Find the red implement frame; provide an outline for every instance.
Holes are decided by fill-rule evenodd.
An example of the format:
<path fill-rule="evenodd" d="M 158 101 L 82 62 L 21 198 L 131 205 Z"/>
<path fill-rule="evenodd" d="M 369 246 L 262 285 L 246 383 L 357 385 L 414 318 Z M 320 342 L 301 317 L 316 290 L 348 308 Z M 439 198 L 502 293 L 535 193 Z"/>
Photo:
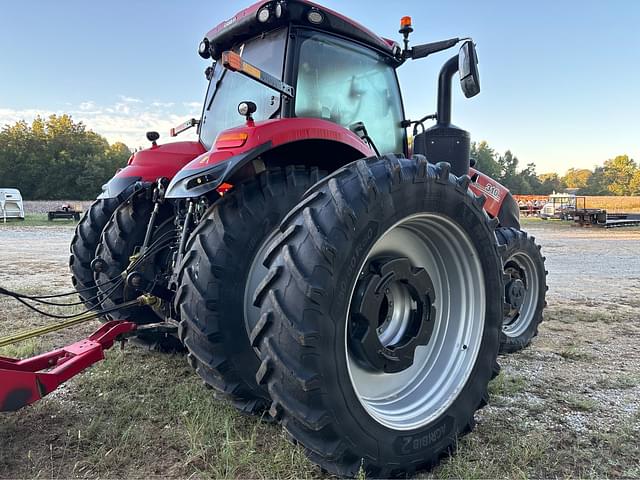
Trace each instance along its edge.
<path fill-rule="evenodd" d="M 89 337 L 66 347 L 23 360 L 0 357 L 0 411 L 14 411 L 35 402 L 57 388 L 63 383 L 100 360 L 104 359 L 104 351 L 112 346 L 118 336 L 135 330 L 136 324 L 130 322 L 112 321 L 105 324 Z"/>

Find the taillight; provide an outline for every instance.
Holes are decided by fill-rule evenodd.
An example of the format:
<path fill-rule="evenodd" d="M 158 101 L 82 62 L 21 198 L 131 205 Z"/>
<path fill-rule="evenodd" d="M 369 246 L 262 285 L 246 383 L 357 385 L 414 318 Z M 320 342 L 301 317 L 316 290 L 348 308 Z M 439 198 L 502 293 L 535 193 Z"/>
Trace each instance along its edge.
<path fill-rule="evenodd" d="M 233 188 L 233 185 L 225 182 L 221 184 L 216 190 L 220 195 L 223 195 L 232 188 Z"/>

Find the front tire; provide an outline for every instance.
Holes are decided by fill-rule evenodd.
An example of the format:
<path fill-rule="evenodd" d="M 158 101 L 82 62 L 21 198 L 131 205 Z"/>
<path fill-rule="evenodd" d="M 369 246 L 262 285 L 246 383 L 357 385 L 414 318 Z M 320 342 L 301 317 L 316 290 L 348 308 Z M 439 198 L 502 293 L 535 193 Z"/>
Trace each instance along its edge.
<path fill-rule="evenodd" d="M 91 267 L 91 263 L 94 259 L 97 246 L 100 241 L 101 234 L 115 210 L 130 194 L 132 190 L 128 189 L 116 197 L 94 201 L 84 214 L 76 227 L 73 239 L 70 245 L 70 253 L 69 266 L 72 276 L 71 280 L 80 297 L 84 301 L 87 308 L 92 309 L 99 305 L 98 292 L 94 278 L 94 273 Z M 53 218 L 50 212 L 48 218 L 50 222 Z"/>
<path fill-rule="evenodd" d="M 190 237 L 184 258 L 179 271 L 178 289 L 174 309 L 179 312 L 180 324 L 179 336 L 189 351 L 189 362 L 206 384 L 214 388 L 222 396 L 229 399 L 238 409 L 247 413 L 258 413 L 271 403 L 266 388 L 257 384 L 255 378 L 260 363 L 247 334 L 259 320 L 259 310 L 253 306 L 253 292 L 266 272 L 262 261 L 268 241 L 275 233 L 282 218 L 299 200 L 307 189 L 319 180 L 321 174 L 317 168 L 288 167 L 271 169 L 234 187 L 210 208 Z"/>
<path fill-rule="evenodd" d="M 116 209 L 104 230 L 96 251 L 96 258 L 100 260 L 101 268 L 93 274 L 97 285 L 102 308 L 112 308 L 123 302 L 134 299 L 140 294 L 126 285 L 121 275 L 131 266 L 133 256 L 143 244 L 154 205 L 145 189 L 134 195 Z M 155 223 L 148 251 L 134 270 L 144 270 L 146 277 L 160 283 L 170 275 L 172 252 L 171 248 L 176 244 L 176 229 L 174 224 L 173 207 L 166 202 L 161 207 Z M 116 310 L 106 315 L 107 319 L 130 321 L 139 324 L 148 324 L 162 322 L 170 315 L 169 303 L 161 302 L 159 306 L 146 306 Z M 142 328 L 136 338 L 138 342 L 162 351 L 181 351 L 183 347 L 177 338 L 169 333 L 145 332 Z"/>
<path fill-rule="evenodd" d="M 270 411 L 294 440 L 302 444 L 310 459 L 337 476 L 354 476 L 362 466 L 368 476 L 383 477 L 412 475 L 416 470 L 431 467 L 456 444 L 457 438 L 473 428 L 475 411 L 488 402 L 487 384 L 496 373 L 503 300 L 502 271 L 494 231 L 497 221 L 490 221 L 482 208 L 484 200 L 468 191 L 469 177 L 450 176 L 448 164 L 429 165 L 422 156 L 410 160 L 391 156 L 356 161 L 319 183 L 285 219 L 265 261 L 271 267 L 255 296 L 261 307 L 261 319 L 251 333 L 262 360 L 256 379 L 267 386 L 273 401 Z"/>
<path fill-rule="evenodd" d="M 500 343 L 500 353 L 511 353 L 519 351 L 527 347 L 538 333 L 538 328 L 543 319 L 543 311 L 546 305 L 546 292 L 548 288 L 546 282 L 545 258 L 541 253 L 541 247 L 535 243 L 535 238 L 530 236 L 526 232 L 513 228 L 499 228 L 496 232 L 497 239 L 502 248 L 502 255 L 505 277 L 505 298 L 504 317 Z"/>

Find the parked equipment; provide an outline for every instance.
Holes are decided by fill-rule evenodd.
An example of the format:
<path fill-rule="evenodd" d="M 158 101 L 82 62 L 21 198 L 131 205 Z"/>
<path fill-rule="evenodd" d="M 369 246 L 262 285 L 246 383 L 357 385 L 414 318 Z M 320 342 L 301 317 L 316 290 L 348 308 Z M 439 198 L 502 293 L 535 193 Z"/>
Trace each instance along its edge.
<path fill-rule="evenodd" d="M 8 188 L 0 188 L 0 217 L 5 223 L 7 219 L 15 219 L 24 220 L 25 216 L 22 196 L 19 190 Z"/>
<path fill-rule="evenodd" d="M 640 226 L 640 214 L 632 213 L 622 213 L 610 214 L 606 213 L 606 223 L 602 224 L 598 222 L 598 225 L 607 228 L 632 227 Z"/>
<path fill-rule="evenodd" d="M 544 219 L 556 218 L 563 220 L 572 220 L 574 212 L 577 208 L 577 196 L 573 193 L 566 192 L 564 193 L 554 193 L 548 196 L 548 200 L 539 212 L 539 216 Z"/>
<path fill-rule="evenodd" d="M 56 219 L 74 219 L 79 222 L 80 216 L 82 212 L 80 208 L 72 206 L 68 204 L 62 204 L 58 209 L 54 210 L 48 212 L 48 221 L 52 221 Z"/>
<path fill-rule="evenodd" d="M 209 81 L 201 118 L 189 120 L 172 131 L 172 136 L 197 125 L 200 141 L 157 145 L 158 133 L 148 132 L 151 148 L 136 152 L 79 222 L 70 250 L 73 280 L 87 307 L 108 309 L 110 317 L 138 324 L 165 322 L 174 327 L 193 367 L 206 383 L 244 412 L 271 415 L 302 446 L 311 459 L 333 474 L 354 476 L 361 468 L 369 475 L 383 477 L 407 475 L 436 464 L 474 424 L 474 413 L 488 402 L 487 384 L 498 372 L 498 350 L 513 351 L 528 345 L 542 318 L 546 288 L 544 261 L 533 239 L 520 231 L 518 206 L 507 189 L 469 165 L 470 134 L 451 123 L 452 79 L 458 73 L 463 93 L 469 99 L 480 92 L 476 48 L 471 39 L 452 39 L 410 47 L 411 18 L 401 19 L 402 45 L 381 37 L 341 15 L 305 0 L 262 0 L 209 31 L 200 44 L 199 55 L 213 63 L 204 71 Z M 445 62 L 438 78 L 437 111 L 417 120 L 406 120 L 396 72 L 402 64 L 460 45 L 460 51 Z M 119 306 L 146 293 L 158 302 L 120 312 Z M 166 346 L 164 341 L 151 335 L 141 340 Z M 413 129 L 413 151 L 409 150 L 407 128 Z"/>
<path fill-rule="evenodd" d="M 632 227 L 640 225 L 640 215 L 632 213 L 608 213 L 605 209 L 595 208 L 587 208 L 585 196 L 578 196 L 571 192 L 565 193 L 555 193 L 549 196 L 549 201 L 541 208 L 539 216 L 545 220 L 553 218 L 569 221 L 574 221 L 576 225 L 583 226 L 595 226 L 607 228 Z"/>

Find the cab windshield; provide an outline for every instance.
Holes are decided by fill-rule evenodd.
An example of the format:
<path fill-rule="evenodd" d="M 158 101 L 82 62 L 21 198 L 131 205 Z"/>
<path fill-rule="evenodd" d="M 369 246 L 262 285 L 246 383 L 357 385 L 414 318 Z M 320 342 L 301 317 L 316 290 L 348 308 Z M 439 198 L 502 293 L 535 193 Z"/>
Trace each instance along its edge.
<path fill-rule="evenodd" d="M 281 95 L 275 91 L 239 73 L 226 70 L 221 64 L 216 62 L 205 101 L 199 133 L 201 142 L 207 149 L 211 148 L 218 134 L 222 131 L 242 124 L 244 120 L 237 111 L 238 104 L 244 101 L 253 101 L 257 106 L 257 111 L 253 116 L 256 121 L 274 118 L 280 113 L 281 101 Z M 243 59 L 277 78 L 282 78 L 287 29 L 279 29 L 236 46 L 232 50 L 241 55 Z"/>

